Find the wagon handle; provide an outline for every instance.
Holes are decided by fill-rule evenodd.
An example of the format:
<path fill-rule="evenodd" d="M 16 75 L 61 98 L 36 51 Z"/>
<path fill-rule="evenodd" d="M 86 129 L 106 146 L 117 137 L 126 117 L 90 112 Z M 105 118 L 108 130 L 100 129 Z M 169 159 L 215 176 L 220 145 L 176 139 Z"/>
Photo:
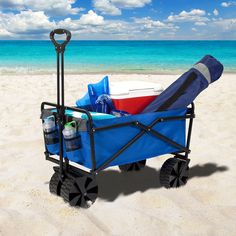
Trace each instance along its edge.
<path fill-rule="evenodd" d="M 51 30 L 50 37 L 50 38 L 52 42 L 56 48 L 56 50 L 60 52 L 64 51 L 64 50 L 66 46 L 69 42 L 71 38 L 71 32 L 67 30 L 63 29 L 56 29 L 52 31 Z M 62 43 L 61 44 L 56 41 L 55 38 L 55 34 L 62 35 L 62 34 L 66 34 L 66 40 Z"/>

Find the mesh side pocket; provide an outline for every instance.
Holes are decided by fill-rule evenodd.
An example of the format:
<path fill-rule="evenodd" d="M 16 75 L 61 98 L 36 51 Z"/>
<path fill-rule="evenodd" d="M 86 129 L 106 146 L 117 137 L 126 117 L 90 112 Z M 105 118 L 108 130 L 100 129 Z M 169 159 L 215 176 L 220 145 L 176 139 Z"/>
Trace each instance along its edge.
<path fill-rule="evenodd" d="M 74 138 L 70 139 L 65 139 L 66 151 L 67 158 L 71 161 L 75 162 L 79 162 L 80 158 L 79 160 L 79 156 L 81 147 L 81 137 L 82 136 L 78 135 Z"/>
<path fill-rule="evenodd" d="M 59 136 L 58 129 L 54 129 L 56 130 L 50 132 L 46 132 L 44 131 L 45 142 L 46 146 L 48 152 L 52 154 L 59 154 Z"/>
<path fill-rule="evenodd" d="M 55 130 L 51 132 L 45 132 L 44 130 L 45 141 L 46 145 L 50 145 L 54 144 L 59 143 L 59 136 L 57 128 L 56 130 Z"/>
<path fill-rule="evenodd" d="M 82 136 L 78 135 L 77 136 L 71 139 L 65 139 L 66 151 L 67 152 L 73 151 L 81 148 L 81 137 Z"/>

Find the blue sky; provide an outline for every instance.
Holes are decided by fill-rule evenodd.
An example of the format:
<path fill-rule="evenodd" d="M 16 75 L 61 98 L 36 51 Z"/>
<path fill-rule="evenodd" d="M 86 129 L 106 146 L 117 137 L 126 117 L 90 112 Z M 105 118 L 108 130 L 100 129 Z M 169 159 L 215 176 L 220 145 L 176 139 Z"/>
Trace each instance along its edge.
<path fill-rule="evenodd" d="M 215 0 L 208 1 L 204 0 L 101 0 L 4 0 L 0 0 L 0 39 L 47 39 L 50 31 L 55 28 L 65 28 L 72 31 L 74 39 L 174 39 L 236 39 L 236 0 L 229 1 Z"/>

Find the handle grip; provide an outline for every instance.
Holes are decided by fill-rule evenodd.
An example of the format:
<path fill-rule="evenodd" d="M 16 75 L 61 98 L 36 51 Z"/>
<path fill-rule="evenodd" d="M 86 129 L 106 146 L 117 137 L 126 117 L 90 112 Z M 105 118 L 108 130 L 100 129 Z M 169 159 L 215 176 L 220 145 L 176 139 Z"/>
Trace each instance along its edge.
<path fill-rule="evenodd" d="M 52 42 L 55 46 L 57 48 L 65 48 L 65 47 L 69 42 L 71 38 L 71 32 L 67 30 L 63 29 L 56 29 L 52 31 L 51 30 L 50 37 L 50 38 Z M 62 35 L 62 34 L 66 34 L 66 40 L 62 43 L 61 44 L 56 41 L 55 38 L 55 34 Z"/>

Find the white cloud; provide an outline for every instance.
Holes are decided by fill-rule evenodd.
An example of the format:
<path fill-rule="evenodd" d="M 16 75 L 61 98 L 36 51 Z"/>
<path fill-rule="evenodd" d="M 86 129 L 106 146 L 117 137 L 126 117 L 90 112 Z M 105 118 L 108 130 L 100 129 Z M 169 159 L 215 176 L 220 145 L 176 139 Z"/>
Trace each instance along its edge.
<path fill-rule="evenodd" d="M 12 13 L 0 13 L 0 37 L 4 38 L 8 36 L 8 38 L 20 38 L 22 39 L 26 37 L 29 38 L 47 38 L 50 31 L 55 28 L 66 28 L 73 31 L 83 30 L 87 30 L 87 32 L 94 32 L 99 31 L 103 28 L 105 28 L 105 21 L 103 17 L 98 15 L 93 11 L 91 10 L 86 14 L 81 15 L 80 19 L 72 20 L 71 18 L 67 18 L 56 23 L 55 21 L 51 21 L 49 17 L 45 15 L 44 11 L 40 11 L 34 12 L 30 10 L 26 11 L 22 11 L 16 14 Z M 118 27 L 117 23 L 115 27 Z"/>
<path fill-rule="evenodd" d="M 76 20 L 72 20 L 71 18 L 67 18 L 56 23 L 55 21 L 51 21 L 49 17 L 42 11 L 33 12 L 31 9 L 26 11 L 20 11 L 20 13 L 0 13 L 0 37 L 5 37 L 9 36 L 11 38 L 20 38 L 22 39 L 26 37 L 31 38 L 42 38 L 47 37 L 50 31 L 55 28 L 66 28 L 70 30 L 74 30 L 89 29 L 93 31 L 100 27 L 104 25 L 104 20 L 103 16 L 97 15 L 94 11 L 90 10 L 87 14 L 83 14 L 80 18 Z"/>
<path fill-rule="evenodd" d="M 24 0 L 1 0 L 0 3 L 0 9 L 17 9 L 21 7 L 22 10 L 22 6 L 24 5 Z"/>
<path fill-rule="evenodd" d="M 226 2 L 222 2 L 221 5 L 223 7 L 228 7 L 230 4 Z"/>
<path fill-rule="evenodd" d="M 121 15 L 121 9 L 139 8 L 143 7 L 147 4 L 151 3 L 152 0 L 93 0 L 93 4 L 96 10 L 100 11 L 102 14 L 113 15 Z"/>
<path fill-rule="evenodd" d="M 213 26 L 217 27 L 218 30 L 222 32 L 223 31 L 236 31 L 236 18 L 231 18 L 227 19 L 220 19 L 216 20 L 212 23 L 213 25 Z"/>
<path fill-rule="evenodd" d="M 235 39 L 236 35 L 236 18 L 228 19 L 223 19 L 217 17 L 213 18 L 213 12 L 211 18 L 206 18 L 206 13 L 202 10 L 196 9 L 189 12 L 184 11 L 177 15 L 170 15 L 174 18 L 163 21 L 149 17 L 135 18 L 131 18 L 127 20 L 111 20 L 106 18 L 92 10 L 80 16 L 74 17 L 68 17 L 62 20 L 55 21 L 42 11 L 23 10 L 17 13 L 10 12 L 0 13 L 0 39 L 48 39 L 48 35 L 51 30 L 57 28 L 65 28 L 71 31 L 73 35 L 73 39 L 190 39 L 194 38 L 199 39 L 223 39 L 227 38 L 231 39 Z M 177 26 L 174 21 L 182 23 L 183 22 L 192 22 L 192 26 L 179 32 L 178 30 L 181 25 Z M 207 25 L 207 27 L 200 27 Z"/>
<path fill-rule="evenodd" d="M 10 32 L 5 29 L 0 29 L 0 37 L 4 37 L 2 38 L 7 37 L 11 37 L 12 35 Z M 1 22 L 0 25 L 1 27 Z"/>
<path fill-rule="evenodd" d="M 82 15 L 78 20 L 68 18 L 58 23 L 58 27 L 67 28 L 72 31 L 74 37 L 92 39 L 95 37 L 97 39 L 145 39 L 151 37 L 155 37 L 160 38 L 160 34 L 165 32 L 165 38 L 167 38 L 171 35 L 172 38 L 179 27 L 174 25 L 173 23 L 158 21 L 160 20 L 155 20 L 149 17 L 139 18 L 132 18 L 132 21 L 110 20 L 105 20 L 104 18 L 98 26 L 97 21 L 95 21 L 97 25 L 91 24 L 95 22 L 88 21 L 84 22 L 84 18 Z M 92 15 L 91 13 L 85 15 Z"/>
<path fill-rule="evenodd" d="M 223 7 L 228 7 L 236 5 L 236 1 L 230 1 L 228 2 L 222 2 L 221 5 Z"/>
<path fill-rule="evenodd" d="M 213 14 L 216 16 L 220 15 L 219 14 L 218 10 L 216 9 L 214 9 Z"/>
<path fill-rule="evenodd" d="M 131 36 L 130 31 L 134 31 L 133 25 L 129 22 L 117 20 L 104 20 L 100 25 L 88 24 L 84 24 L 83 17 L 81 22 L 81 18 L 76 20 L 69 18 L 66 19 L 58 23 L 58 27 L 66 28 L 72 31 L 73 37 L 73 38 L 88 39 L 118 39 L 126 37 L 130 34 Z M 86 22 L 89 23 L 94 23 L 92 22 Z"/>
<path fill-rule="evenodd" d="M 176 26 L 175 26 L 171 23 L 165 23 L 158 20 L 154 20 L 149 17 L 146 17 L 142 18 L 134 18 L 134 22 L 137 24 L 139 24 L 139 27 L 143 27 L 147 29 L 167 29 L 176 30 L 180 27 Z"/>
<path fill-rule="evenodd" d="M 143 7 L 147 4 L 151 3 L 151 0 L 110 0 L 112 3 L 120 7 L 121 8 L 136 8 Z"/>
<path fill-rule="evenodd" d="M 103 17 L 96 14 L 94 11 L 90 10 L 87 14 L 83 14 L 79 19 L 75 19 L 67 18 L 63 20 L 58 22 L 57 26 L 60 28 L 64 28 L 68 29 L 72 31 L 84 31 L 84 30 L 93 32 L 98 31 L 99 31 L 101 27 L 105 25 L 105 21 Z"/>
<path fill-rule="evenodd" d="M 206 16 L 205 18 L 206 12 L 204 10 L 198 9 L 194 9 L 190 11 L 189 12 L 185 11 L 180 12 L 178 15 L 170 15 L 167 20 L 170 22 L 202 22 L 209 21 L 209 20 Z"/>
<path fill-rule="evenodd" d="M 104 24 L 104 20 L 103 16 L 100 16 L 96 14 L 93 10 L 89 10 L 87 14 L 84 14 L 80 17 L 79 22 L 80 24 L 85 25 L 100 25 Z"/>
<path fill-rule="evenodd" d="M 72 5 L 77 1 L 75 0 L 25 0 L 1 0 L 0 3 L 0 9 L 9 9 L 21 11 L 24 10 L 43 11 L 47 14 L 52 15 L 60 15 L 76 14 L 84 9 L 80 8 L 74 7 Z"/>
<path fill-rule="evenodd" d="M 1 28 L 6 30 L 11 34 L 26 34 L 24 33 L 31 34 L 40 34 L 48 32 L 50 30 L 55 27 L 55 22 L 50 22 L 49 18 L 42 11 L 34 12 L 30 10 L 26 11 L 21 11 L 21 12 L 17 14 L 9 13 L 0 13 L 0 24 Z"/>
<path fill-rule="evenodd" d="M 98 10 L 103 14 L 114 15 L 121 15 L 121 10 L 118 8 L 108 0 L 94 0 L 94 7 Z"/>
<path fill-rule="evenodd" d="M 195 22 L 194 24 L 197 26 L 205 26 L 207 24 L 204 22 Z"/>

